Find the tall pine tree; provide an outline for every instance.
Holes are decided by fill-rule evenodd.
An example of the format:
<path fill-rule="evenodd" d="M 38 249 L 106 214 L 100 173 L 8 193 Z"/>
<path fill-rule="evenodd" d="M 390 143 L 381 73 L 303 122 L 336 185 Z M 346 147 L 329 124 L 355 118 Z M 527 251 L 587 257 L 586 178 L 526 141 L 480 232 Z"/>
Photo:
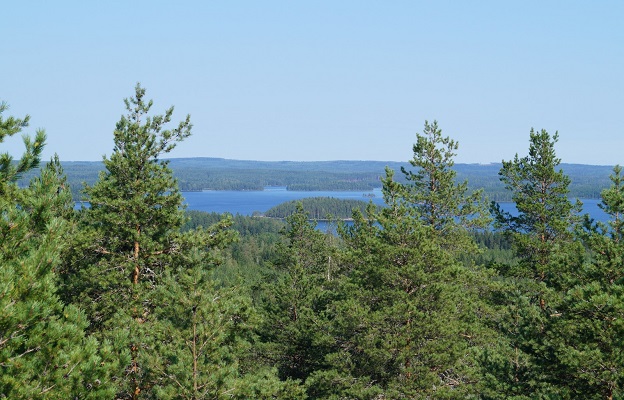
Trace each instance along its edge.
<path fill-rule="evenodd" d="M 556 336 L 553 326 L 561 315 L 560 305 L 563 293 L 573 282 L 574 270 L 581 265 L 584 254 L 583 248 L 574 237 L 574 231 L 579 221 L 580 202 L 572 202 L 568 197 L 570 180 L 558 166 L 561 160 L 556 156 L 555 145 L 558 139 L 557 132 L 552 137 L 545 129 L 537 132 L 531 129 L 529 154 L 523 158 L 516 155 L 512 161 L 503 161 L 503 166 L 499 173 L 501 180 L 512 195 L 518 211 L 517 216 L 501 210 L 498 204 L 493 203 L 492 208 L 497 227 L 508 235 L 519 261 L 517 265 L 501 266 L 500 271 L 504 282 L 499 297 L 500 314 L 495 321 L 500 331 L 507 339 L 507 348 L 487 354 L 483 359 L 491 397 L 498 398 L 533 398 L 543 396 L 569 396 L 565 373 L 557 363 L 553 343 Z"/>
<path fill-rule="evenodd" d="M 107 381 L 120 399 L 157 398 L 259 398 L 290 397 L 300 389 L 292 385 L 280 383 L 270 367 L 249 375 L 239 361 L 248 352 L 251 315 L 250 300 L 238 291 L 222 289 L 214 281 L 211 270 L 216 264 L 215 252 L 233 242 L 233 232 L 228 230 L 231 221 L 225 220 L 206 229 L 201 228 L 182 233 L 181 228 L 185 220 L 183 199 L 167 162 L 159 159 L 190 135 L 191 126 L 189 117 L 170 130 L 165 128 L 171 119 L 173 107 L 162 115 L 150 116 L 152 102 L 144 100 L 145 90 L 137 84 L 134 97 L 125 101 L 128 114 L 121 118 L 114 133 L 114 151 L 109 159 L 104 159 L 105 170 L 94 185 L 85 189 L 90 206 L 81 211 L 80 230 L 65 272 L 68 299 L 85 305 L 89 313 L 92 333 L 114 347 L 112 355 L 118 362 L 109 366 L 110 377 Z"/>
<path fill-rule="evenodd" d="M 418 169 L 414 172 L 403 171 L 409 181 L 406 185 L 396 181 L 392 170 L 387 169 L 382 189 L 386 206 L 379 211 L 371 204 L 366 213 L 354 212 L 354 225 L 341 230 L 346 249 L 341 270 L 345 275 L 341 297 L 328 308 L 327 315 L 332 324 L 336 351 L 327 357 L 333 368 L 315 372 L 309 380 L 317 385 L 317 398 L 465 398 L 480 392 L 478 357 L 480 347 L 492 340 L 493 332 L 481 325 L 479 290 L 484 287 L 481 273 L 464 267 L 457 261 L 461 251 L 477 250 L 467 231 L 473 226 L 482 226 L 488 221 L 478 195 L 468 195 L 466 183 L 456 184 L 452 158 L 457 145 L 448 138 L 442 138 L 438 125 L 425 123 L 425 135 L 418 135 L 412 165 Z"/>
<path fill-rule="evenodd" d="M 448 250 L 458 254 L 468 251 L 475 251 L 476 247 L 471 237 L 467 234 L 469 230 L 486 228 L 491 221 L 483 196 L 482 189 L 469 193 L 467 181 L 457 182 L 456 173 L 453 169 L 458 143 L 449 137 L 443 137 L 437 121 L 429 122 L 425 121 L 424 129 L 422 134 L 417 134 L 417 141 L 413 147 L 413 157 L 409 162 L 415 170 L 401 169 L 409 184 L 402 186 L 402 199 L 418 210 L 419 218 L 427 225 L 433 228 L 437 236 L 441 239 L 440 243 Z"/>
<path fill-rule="evenodd" d="M 173 129 L 166 129 L 173 113 L 173 106 L 162 115 L 150 115 L 152 101 L 145 101 L 145 89 L 137 84 L 134 97 L 125 100 L 127 115 L 122 116 L 114 132 L 114 149 L 110 158 L 104 160 L 105 168 L 95 185 L 84 189 L 90 206 L 82 211 L 80 236 L 76 240 L 74 253 L 66 271 L 69 299 L 84 305 L 90 317 L 92 332 L 115 345 L 120 365 L 111 375 L 119 398 L 137 398 L 148 394 L 157 381 L 155 375 L 146 362 L 146 354 L 153 350 L 153 340 L 158 322 L 153 316 L 155 288 L 161 283 L 162 274 L 171 264 L 174 257 L 181 247 L 179 231 L 184 219 L 182 198 L 167 162 L 159 158 L 169 152 L 181 141 L 190 135 L 191 127 L 189 115 Z"/>
<path fill-rule="evenodd" d="M 516 216 L 504 211 L 494 202 L 492 210 L 495 216 L 497 226 L 509 235 L 516 253 L 522 260 L 523 271 L 516 271 L 517 275 L 538 281 L 553 284 L 561 275 L 561 271 L 552 270 L 552 260 L 557 248 L 573 241 L 574 228 L 580 221 L 579 213 L 582 206 L 580 202 L 573 202 L 568 199 L 570 179 L 562 170 L 556 170 L 561 161 L 556 155 L 554 146 L 558 140 L 557 132 L 552 136 L 545 130 L 537 132 L 531 128 L 529 154 L 524 157 L 515 156 L 514 160 L 504 162 L 499 174 L 501 180 L 511 193 L 518 212 Z"/>

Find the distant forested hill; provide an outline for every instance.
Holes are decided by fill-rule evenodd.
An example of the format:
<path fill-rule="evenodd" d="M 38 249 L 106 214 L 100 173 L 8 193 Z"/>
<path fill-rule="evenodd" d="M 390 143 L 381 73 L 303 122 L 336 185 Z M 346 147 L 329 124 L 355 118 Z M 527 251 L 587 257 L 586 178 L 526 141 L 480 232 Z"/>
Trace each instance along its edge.
<path fill-rule="evenodd" d="M 401 166 L 410 167 L 408 163 L 376 161 L 327 161 L 307 162 L 285 161 L 272 162 L 260 161 L 232 160 L 217 158 L 177 158 L 168 160 L 182 191 L 205 190 L 262 190 L 266 186 L 284 186 L 291 190 L 313 191 L 328 190 L 336 191 L 367 190 L 381 186 L 379 179 L 383 176 L 386 165 L 396 171 L 395 178 L 402 181 L 403 176 L 400 172 Z M 573 180 L 570 188 L 572 197 L 587 198 L 598 198 L 602 189 L 610 185 L 609 176 L 612 170 L 612 166 L 598 166 L 575 164 L 561 164 L 561 168 Z M 459 180 L 468 180 L 471 189 L 483 188 L 490 199 L 500 201 L 509 200 L 509 195 L 499 180 L 498 173 L 502 164 L 456 164 L 455 168 Z M 74 162 L 62 162 L 64 169 L 75 197 L 78 198 L 83 182 L 94 183 L 103 167 L 101 162 Z M 33 171 L 22 179 L 21 184 L 25 185 L 28 179 L 39 172 Z"/>

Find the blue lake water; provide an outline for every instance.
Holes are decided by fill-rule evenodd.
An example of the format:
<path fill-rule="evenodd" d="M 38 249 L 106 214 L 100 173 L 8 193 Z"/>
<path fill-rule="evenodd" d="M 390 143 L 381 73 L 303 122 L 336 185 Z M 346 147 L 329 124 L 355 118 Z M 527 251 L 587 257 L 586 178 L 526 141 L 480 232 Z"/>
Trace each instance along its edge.
<path fill-rule="evenodd" d="M 225 212 L 250 216 L 256 211 L 264 212 L 277 205 L 289 201 L 312 197 L 331 197 L 335 198 L 368 201 L 371 195 L 374 203 L 379 205 L 383 204 L 381 189 L 376 189 L 372 191 L 360 191 L 356 192 L 348 191 L 289 191 L 284 187 L 268 187 L 263 191 L 217 191 L 183 192 L 188 209 L 221 213 Z"/>
<path fill-rule="evenodd" d="M 370 198 L 375 204 L 383 205 L 383 198 L 381 189 L 354 192 L 348 191 L 289 191 L 284 187 L 268 187 L 263 191 L 218 191 L 182 192 L 189 209 L 210 212 L 238 214 L 250 216 L 255 212 L 264 212 L 272 207 L 287 201 L 303 199 L 309 197 L 332 197 L 340 199 L 345 199 L 369 201 Z M 606 221 L 608 217 L 598 206 L 600 199 L 582 199 L 584 213 L 588 213 L 594 219 L 600 221 Z M 514 202 L 500 203 L 504 211 L 515 212 Z"/>

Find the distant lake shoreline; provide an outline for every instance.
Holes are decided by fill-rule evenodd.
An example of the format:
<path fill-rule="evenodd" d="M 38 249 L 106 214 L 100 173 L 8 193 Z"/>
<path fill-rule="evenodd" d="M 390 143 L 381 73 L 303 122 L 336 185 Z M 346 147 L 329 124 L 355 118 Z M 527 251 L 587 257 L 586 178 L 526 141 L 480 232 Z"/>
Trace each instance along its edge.
<path fill-rule="evenodd" d="M 371 201 L 379 206 L 384 204 L 382 191 L 379 187 L 371 191 L 291 191 L 283 187 L 267 187 L 262 191 L 219 191 L 215 190 L 203 191 L 186 191 L 182 192 L 187 209 L 209 212 L 238 214 L 248 216 L 258 213 L 262 213 L 279 204 L 289 201 L 312 197 L 331 197 L 340 199 L 359 200 L 366 202 Z M 583 213 L 587 213 L 596 220 L 604 222 L 609 218 L 598 206 L 600 199 L 580 199 L 583 204 Z M 502 209 L 512 213 L 516 212 L 514 202 L 500 202 Z"/>
<path fill-rule="evenodd" d="M 250 216 L 256 213 L 263 213 L 275 206 L 285 202 L 312 197 L 329 197 L 341 199 L 359 200 L 367 202 L 371 201 L 379 205 L 383 205 L 383 196 L 380 188 L 369 191 L 296 191 L 288 190 L 284 187 L 267 187 L 261 191 L 221 191 L 213 190 L 197 192 L 182 192 L 187 209 L 211 212 L 237 214 Z"/>

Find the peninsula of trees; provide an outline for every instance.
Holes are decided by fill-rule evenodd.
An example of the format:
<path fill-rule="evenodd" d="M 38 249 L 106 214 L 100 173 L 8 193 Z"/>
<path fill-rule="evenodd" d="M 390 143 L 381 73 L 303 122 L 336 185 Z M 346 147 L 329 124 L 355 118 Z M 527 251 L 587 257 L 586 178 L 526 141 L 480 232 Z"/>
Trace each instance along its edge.
<path fill-rule="evenodd" d="M 453 161 L 460 147 L 434 122 L 427 122 L 416 138 L 410 163 L 386 167 L 380 179 L 385 207 L 355 205 L 351 211 L 352 224 L 340 224 L 334 233 L 320 232 L 300 202 L 285 221 L 184 211 L 181 193 L 172 169 L 177 161 L 163 158 L 191 133 L 190 116 L 173 125 L 173 108 L 155 114 L 142 86 L 137 85 L 113 131 L 113 150 L 96 178 L 81 189 L 90 207 L 76 210 L 64 166 L 56 157 L 38 168 L 46 137 L 42 130 L 24 138 L 25 153 L 16 161 L 7 153 L 0 154 L 0 397 L 12 399 L 616 399 L 624 397 L 624 182 L 620 166 L 612 168 L 610 181 L 600 193 L 609 222 L 599 224 L 580 214 L 580 203 L 570 200 L 572 180 L 554 151 L 559 134 L 530 129 L 527 149 L 497 166 L 497 180 L 519 209 L 515 216 L 505 212 L 474 183 L 460 175 Z M 28 127 L 29 118 L 9 116 L 7 103 L 0 103 L 0 143 Z"/>

